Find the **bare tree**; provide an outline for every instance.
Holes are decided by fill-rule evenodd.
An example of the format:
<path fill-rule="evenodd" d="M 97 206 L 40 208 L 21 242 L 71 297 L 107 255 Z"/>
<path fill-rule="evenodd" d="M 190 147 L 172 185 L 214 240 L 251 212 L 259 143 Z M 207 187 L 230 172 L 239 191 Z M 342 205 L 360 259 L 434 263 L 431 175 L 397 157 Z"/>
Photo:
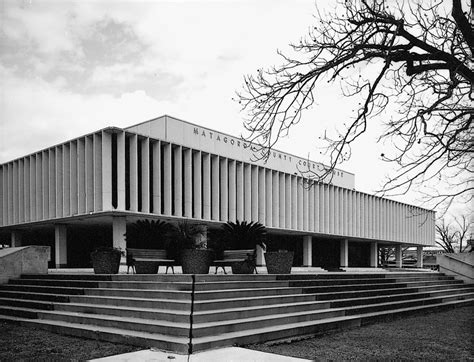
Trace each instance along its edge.
<path fill-rule="evenodd" d="M 470 223 L 466 217 L 462 216 L 461 220 L 455 218 L 454 225 L 450 224 L 446 224 L 443 219 L 436 227 L 437 238 L 436 243 L 443 248 L 443 250 L 449 253 L 461 252 L 465 252 L 469 249 L 468 240 L 468 233 L 470 229 Z"/>
<path fill-rule="evenodd" d="M 473 177 L 474 132 L 473 128 L 474 68 L 473 64 L 474 37 L 472 23 L 472 4 L 455 0 L 449 3 L 441 0 L 419 1 L 348 0 L 338 2 L 333 12 L 324 14 L 317 9 L 314 25 L 306 38 L 291 46 L 292 56 L 281 54 L 284 64 L 246 76 L 243 90 L 238 93 L 238 100 L 247 115 L 245 126 L 249 133 L 247 140 L 255 143 L 260 158 L 266 159 L 279 138 L 287 134 L 289 129 L 300 121 L 303 113 L 314 104 L 317 86 L 326 82 L 339 84 L 344 95 L 355 102 L 356 108 L 354 115 L 335 136 L 322 136 L 325 142 L 329 164 L 325 171 L 317 174 L 307 170 L 307 175 L 317 180 L 328 179 L 337 165 L 350 157 L 352 143 L 367 130 L 371 119 L 384 119 L 385 130 L 378 139 L 394 145 L 392 149 L 380 155 L 383 160 L 397 164 L 397 169 L 379 192 L 392 195 L 405 193 L 414 186 L 432 181 L 437 185 L 428 195 L 435 201 L 435 207 L 459 197 L 473 198 L 474 184 L 466 182 Z M 393 115 L 386 119 L 385 113 Z"/>

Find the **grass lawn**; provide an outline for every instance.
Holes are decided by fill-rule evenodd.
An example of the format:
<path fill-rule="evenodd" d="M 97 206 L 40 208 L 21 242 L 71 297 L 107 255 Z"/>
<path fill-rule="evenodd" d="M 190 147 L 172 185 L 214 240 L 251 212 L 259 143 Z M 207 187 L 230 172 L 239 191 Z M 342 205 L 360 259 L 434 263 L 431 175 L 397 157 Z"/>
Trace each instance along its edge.
<path fill-rule="evenodd" d="M 269 344 L 252 345 L 247 347 L 256 350 L 309 359 L 317 361 L 322 360 L 331 360 L 335 361 L 348 360 L 401 360 L 474 361 L 474 305 L 441 312 L 412 316 L 384 323 L 379 323 L 335 333 L 325 334 L 314 338 L 287 343 L 273 345 Z"/>
<path fill-rule="evenodd" d="M 0 321 L 0 361 L 81 361 L 135 351 L 144 348 L 116 344 L 94 340 L 74 337 L 64 336 L 39 329 L 21 326 Z"/>
<path fill-rule="evenodd" d="M 385 323 L 380 323 L 350 330 L 322 335 L 314 338 L 288 343 L 274 345 L 266 344 L 247 346 L 251 349 L 316 360 L 442 360 L 447 361 L 474 360 L 474 305 L 442 312 L 409 317 Z M 84 360 L 108 356 L 142 349 L 142 348 L 60 335 L 37 329 L 0 322 L 0 361 L 61 361 Z"/>

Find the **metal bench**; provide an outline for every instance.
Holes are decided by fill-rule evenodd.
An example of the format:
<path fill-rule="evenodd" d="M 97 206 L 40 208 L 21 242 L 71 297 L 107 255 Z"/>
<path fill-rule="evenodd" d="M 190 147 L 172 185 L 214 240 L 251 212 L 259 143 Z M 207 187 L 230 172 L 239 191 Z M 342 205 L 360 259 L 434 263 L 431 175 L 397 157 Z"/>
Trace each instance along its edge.
<path fill-rule="evenodd" d="M 249 256 L 253 256 L 255 253 L 255 249 L 246 249 L 242 250 L 224 250 L 222 259 L 213 260 L 212 265 L 216 267 L 215 274 L 217 274 L 218 268 L 221 267 L 226 275 L 225 266 L 232 266 L 232 263 L 237 262 L 245 261 Z M 256 267 L 254 272 L 258 273 Z"/>
<path fill-rule="evenodd" d="M 145 249 L 127 248 L 127 274 L 129 267 L 136 267 L 137 263 L 145 264 L 141 266 L 145 266 L 146 264 L 158 266 L 166 266 L 166 273 L 168 273 L 168 268 L 172 267 L 171 268 L 174 275 L 174 265 L 177 264 L 175 260 L 169 259 L 168 260 L 166 250 L 158 249 Z"/>

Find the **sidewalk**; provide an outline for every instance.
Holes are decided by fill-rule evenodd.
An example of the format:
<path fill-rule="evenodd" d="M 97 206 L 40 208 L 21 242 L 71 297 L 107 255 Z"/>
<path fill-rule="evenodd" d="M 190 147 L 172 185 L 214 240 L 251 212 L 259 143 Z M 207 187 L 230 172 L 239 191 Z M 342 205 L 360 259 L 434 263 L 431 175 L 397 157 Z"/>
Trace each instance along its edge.
<path fill-rule="evenodd" d="M 139 351 L 92 360 L 92 361 L 127 362 L 137 361 L 190 362 L 276 362 L 305 362 L 310 360 L 284 356 L 280 355 L 236 347 L 228 347 L 214 350 L 205 351 L 190 355 L 181 355 L 152 349 Z"/>

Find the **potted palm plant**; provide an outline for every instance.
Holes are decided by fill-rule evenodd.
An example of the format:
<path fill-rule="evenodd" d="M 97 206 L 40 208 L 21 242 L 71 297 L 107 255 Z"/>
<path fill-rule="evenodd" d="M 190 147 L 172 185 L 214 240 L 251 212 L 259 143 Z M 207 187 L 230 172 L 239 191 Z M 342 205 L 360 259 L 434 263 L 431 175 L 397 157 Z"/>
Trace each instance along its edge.
<path fill-rule="evenodd" d="M 266 231 L 265 226 L 258 222 L 250 222 L 245 221 L 241 222 L 237 220 L 236 222 L 228 222 L 222 226 L 222 232 L 225 248 L 233 250 L 246 249 L 254 251 L 248 254 L 245 260 L 233 263 L 231 267 L 234 274 L 252 274 L 256 267 L 256 247 L 257 245 L 261 247 L 265 250 Z"/>
<path fill-rule="evenodd" d="M 95 275 L 96 274 L 117 274 L 119 270 L 122 253 L 121 249 L 110 247 L 100 247 L 93 251 L 90 255 Z"/>
<path fill-rule="evenodd" d="M 267 241 L 267 248 L 265 254 L 264 254 L 267 270 L 269 274 L 290 274 L 293 263 L 294 256 L 294 252 L 286 249 L 286 244 L 284 240 L 278 238 L 274 238 L 271 240 Z"/>
<path fill-rule="evenodd" d="M 173 233 L 176 250 L 184 274 L 208 274 L 213 258 L 213 251 L 207 248 L 207 230 L 205 226 L 199 225 L 192 225 L 186 222 L 183 222 L 178 224 Z"/>

